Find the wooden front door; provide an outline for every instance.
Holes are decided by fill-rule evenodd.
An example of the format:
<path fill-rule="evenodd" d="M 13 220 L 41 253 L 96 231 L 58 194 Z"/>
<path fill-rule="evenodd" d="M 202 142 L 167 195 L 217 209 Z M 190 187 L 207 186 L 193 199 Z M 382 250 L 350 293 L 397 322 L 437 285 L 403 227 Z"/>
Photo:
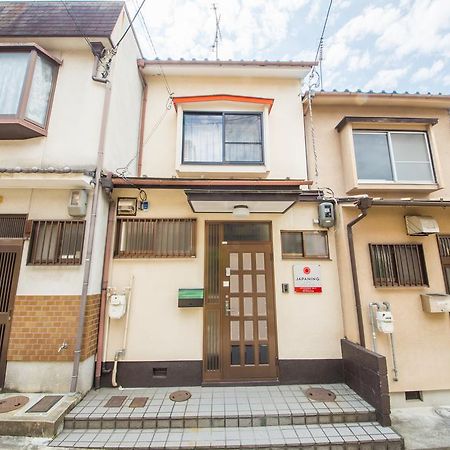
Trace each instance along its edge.
<path fill-rule="evenodd" d="M 273 380 L 277 378 L 276 355 L 277 357 L 272 251 L 270 224 L 259 222 L 243 222 L 239 223 L 208 223 L 207 228 L 205 302 L 204 381 L 234 381 Z"/>
<path fill-rule="evenodd" d="M 0 387 L 3 389 L 6 371 L 7 353 L 9 340 L 9 336 L 11 324 L 11 317 L 17 286 L 21 259 L 23 240 L 4 240 L 0 239 Z"/>

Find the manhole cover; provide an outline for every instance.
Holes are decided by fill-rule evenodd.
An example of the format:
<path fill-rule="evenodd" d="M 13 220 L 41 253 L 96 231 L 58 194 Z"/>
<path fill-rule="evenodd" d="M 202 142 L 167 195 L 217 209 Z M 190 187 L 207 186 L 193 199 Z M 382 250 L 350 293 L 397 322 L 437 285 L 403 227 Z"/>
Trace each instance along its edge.
<path fill-rule="evenodd" d="M 20 408 L 26 404 L 29 400 L 29 398 L 25 396 L 12 396 L 14 397 L 10 397 L 0 400 L 0 413 L 4 413 L 8 412 L 13 411 Z"/>
<path fill-rule="evenodd" d="M 191 393 L 187 391 L 176 391 L 172 393 L 171 393 L 169 397 L 170 399 L 171 400 L 175 402 L 182 402 L 188 400 L 190 397 L 191 399 Z"/>
<path fill-rule="evenodd" d="M 331 401 L 335 401 L 336 397 L 336 395 L 331 391 L 326 389 L 320 388 L 310 388 L 305 391 L 305 394 L 309 399 L 324 402 Z"/>

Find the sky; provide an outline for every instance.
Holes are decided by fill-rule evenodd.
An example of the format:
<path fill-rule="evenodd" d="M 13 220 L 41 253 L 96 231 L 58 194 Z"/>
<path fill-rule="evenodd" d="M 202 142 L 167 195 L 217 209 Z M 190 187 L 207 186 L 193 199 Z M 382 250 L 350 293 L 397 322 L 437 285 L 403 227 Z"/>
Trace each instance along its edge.
<path fill-rule="evenodd" d="M 433 93 L 450 94 L 450 0 L 333 0 L 328 23 L 324 36 L 322 88 L 326 90 L 361 90 Z M 216 0 L 216 5 L 218 9 L 222 39 L 219 44 L 219 59 L 248 60 L 314 60 L 321 32 L 330 0 Z M 215 33 L 215 16 L 212 8 L 213 0 L 146 0 L 142 12 L 159 59 L 188 59 L 216 59 L 212 49 Z M 142 22 L 139 16 L 136 23 L 145 57 L 152 59 L 156 56 L 148 36 L 142 29 Z M 131 15 L 135 12 L 142 0 L 126 0 Z"/>

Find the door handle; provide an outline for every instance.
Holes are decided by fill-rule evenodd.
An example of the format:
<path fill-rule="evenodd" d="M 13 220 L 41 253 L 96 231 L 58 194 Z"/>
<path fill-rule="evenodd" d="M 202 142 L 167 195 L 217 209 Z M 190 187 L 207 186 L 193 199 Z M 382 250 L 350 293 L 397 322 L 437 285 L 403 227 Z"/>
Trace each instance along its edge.
<path fill-rule="evenodd" d="M 231 269 L 230 267 L 226 267 L 225 270 L 225 276 L 229 277 L 231 274 Z"/>
<path fill-rule="evenodd" d="M 230 301 L 231 300 L 227 299 L 225 301 L 225 315 L 228 316 L 229 316 L 231 311 L 230 305 Z"/>

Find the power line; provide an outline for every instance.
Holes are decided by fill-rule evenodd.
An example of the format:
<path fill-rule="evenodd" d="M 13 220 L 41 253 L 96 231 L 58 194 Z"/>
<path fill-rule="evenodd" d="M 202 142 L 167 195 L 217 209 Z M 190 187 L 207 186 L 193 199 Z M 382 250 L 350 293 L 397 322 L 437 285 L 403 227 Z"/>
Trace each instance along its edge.
<path fill-rule="evenodd" d="M 216 25 L 215 36 L 213 45 L 211 47 L 213 52 L 215 49 L 216 55 L 216 60 L 219 60 L 219 41 L 223 40 L 222 39 L 222 36 L 220 28 L 220 20 L 221 16 L 217 14 L 217 8 L 215 3 L 213 3 L 212 8 L 214 10 Z"/>
<path fill-rule="evenodd" d="M 129 25 L 117 43 L 114 47 L 114 49 L 117 49 L 122 41 L 125 37 L 132 26 L 134 21 L 140 12 L 146 1 L 147 0 L 143 0 L 141 3 Z"/>

